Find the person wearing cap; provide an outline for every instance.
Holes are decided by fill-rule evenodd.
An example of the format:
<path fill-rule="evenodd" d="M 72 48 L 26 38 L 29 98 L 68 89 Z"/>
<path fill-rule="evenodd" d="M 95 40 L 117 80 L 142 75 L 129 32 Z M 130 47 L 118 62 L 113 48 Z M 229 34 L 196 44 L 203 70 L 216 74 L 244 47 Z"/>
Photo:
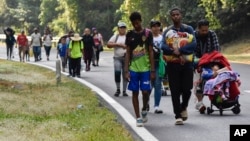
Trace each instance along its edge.
<path fill-rule="evenodd" d="M 22 29 L 21 34 L 18 35 L 17 39 L 17 43 L 19 47 L 18 48 L 19 52 L 20 62 L 24 62 L 24 59 L 25 53 L 28 47 L 28 40 L 26 35 L 25 34 L 24 29 L 23 31 Z"/>
<path fill-rule="evenodd" d="M 153 49 L 154 49 L 156 53 L 154 54 L 155 66 L 155 71 L 156 71 L 155 75 L 155 79 L 152 83 L 152 87 L 154 88 L 154 107 L 155 111 L 153 111 L 157 114 L 159 114 L 163 113 L 163 111 L 159 109 L 160 102 L 162 93 L 162 76 L 159 75 L 159 69 L 160 53 L 161 51 L 160 44 L 162 40 L 162 35 L 160 33 L 161 24 L 160 22 L 156 20 L 152 20 L 150 23 L 150 27 L 153 35 L 153 43 L 154 41 Z"/>
<path fill-rule="evenodd" d="M 123 90 L 122 92 L 123 96 L 128 96 L 126 92 L 127 86 L 127 81 L 125 78 L 124 69 L 124 65 L 126 50 L 125 39 L 126 41 L 126 24 L 123 22 L 118 22 L 118 26 L 117 24 L 118 30 L 118 34 L 114 34 L 109 40 L 107 44 L 107 47 L 110 48 L 114 48 L 114 76 L 116 85 L 116 89 L 117 89 L 114 95 L 114 96 L 118 97 L 121 93 L 120 86 L 121 81 L 121 77 L 122 77 L 123 83 Z"/>
<path fill-rule="evenodd" d="M 92 28 L 92 30 L 93 34 L 92 34 L 94 41 L 95 46 L 94 47 L 94 53 L 93 62 L 93 66 L 99 66 L 99 64 L 100 52 L 102 51 L 104 44 L 102 35 L 100 34 L 96 28 Z"/>
<path fill-rule="evenodd" d="M 34 56 L 35 60 L 36 63 L 38 61 L 41 60 L 41 55 L 42 39 L 40 33 L 38 32 L 38 28 L 34 28 L 34 33 L 31 34 L 31 41 L 30 46 L 32 46 Z"/>
<path fill-rule="evenodd" d="M 82 38 L 78 33 L 75 33 L 73 37 L 71 37 L 71 40 L 69 44 L 68 56 L 71 58 L 70 61 L 73 72 L 72 73 L 72 77 L 78 76 L 76 77 L 80 78 L 81 62 L 82 54 L 84 46 L 82 40 L 81 42 Z"/>

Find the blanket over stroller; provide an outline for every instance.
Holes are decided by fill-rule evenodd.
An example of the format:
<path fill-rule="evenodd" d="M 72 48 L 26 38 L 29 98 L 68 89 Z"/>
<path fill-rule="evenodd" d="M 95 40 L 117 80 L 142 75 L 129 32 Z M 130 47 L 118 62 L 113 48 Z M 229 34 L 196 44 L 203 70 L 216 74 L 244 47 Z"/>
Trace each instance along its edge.
<path fill-rule="evenodd" d="M 204 66 L 209 64 L 210 63 L 215 62 L 219 63 L 224 67 L 228 68 L 228 71 L 224 71 L 218 74 L 217 77 L 214 78 L 207 81 L 204 87 L 203 93 L 208 95 L 212 95 L 216 94 L 214 92 L 222 87 L 222 83 L 224 86 L 225 82 L 227 86 L 225 87 L 228 87 L 228 91 L 230 95 L 229 99 L 234 100 L 240 93 L 238 86 L 239 77 L 238 73 L 232 71 L 230 64 L 226 58 L 219 52 L 217 51 L 212 51 L 214 52 L 204 54 L 200 59 L 199 63 L 198 64 L 198 68 L 202 68 Z"/>

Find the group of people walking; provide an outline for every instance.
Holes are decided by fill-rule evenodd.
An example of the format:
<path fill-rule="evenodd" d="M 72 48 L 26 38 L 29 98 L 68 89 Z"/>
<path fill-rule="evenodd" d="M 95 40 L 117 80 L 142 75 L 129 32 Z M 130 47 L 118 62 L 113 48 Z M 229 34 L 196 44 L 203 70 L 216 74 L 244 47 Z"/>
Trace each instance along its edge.
<path fill-rule="evenodd" d="M 8 27 L 3 30 L 6 36 L 5 43 L 6 43 L 7 55 L 7 60 L 10 60 L 14 57 L 13 52 L 14 45 L 16 44 L 16 49 L 18 46 L 18 52 L 20 60 L 20 62 L 30 61 L 30 47 L 32 50 L 32 52 L 34 56 L 34 61 L 38 61 L 42 60 L 41 55 L 41 48 L 44 44 L 45 53 L 46 52 L 47 59 L 49 62 L 50 51 L 52 46 L 52 42 L 53 38 L 50 32 L 50 29 L 46 27 L 43 38 L 39 32 L 38 28 L 34 28 L 33 32 L 31 35 L 31 41 L 29 42 L 24 30 L 21 30 L 21 34 L 17 35 L 16 39 L 15 36 L 15 32 L 12 28 Z"/>
<path fill-rule="evenodd" d="M 161 22 L 154 20 L 150 21 L 150 29 L 144 28 L 141 23 L 142 23 L 141 13 L 137 12 L 133 12 L 129 18 L 133 27 L 133 29 L 126 32 L 126 24 L 122 22 L 118 22 L 118 34 L 112 36 L 108 42 L 107 46 L 114 49 L 114 76 L 117 90 L 113 96 L 119 96 L 121 92 L 120 85 L 122 77 L 123 85 L 123 96 L 127 96 L 126 92 L 127 84 L 128 82 L 128 90 L 132 91 L 132 102 L 136 118 L 136 125 L 139 127 L 143 126 L 148 119 L 147 114 L 149 110 L 149 98 L 152 90 L 154 87 L 154 113 L 159 114 L 164 113 L 159 107 L 162 94 L 162 78 L 163 78 L 161 66 L 162 53 L 164 56 L 166 68 L 165 72 L 168 78 L 172 101 L 173 109 L 176 121 L 175 122 L 176 125 L 183 125 L 188 118 L 188 107 L 194 80 L 194 65 L 193 58 L 196 57 L 200 58 L 203 54 L 211 52 L 215 50 L 220 51 L 220 49 L 217 36 L 215 32 L 209 29 L 209 22 L 206 20 L 199 20 L 196 32 L 191 26 L 182 23 L 182 11 L 178 8 L 173 8 L 169 13 L 171 17 L 173 25 L 168 26 L 168 28 L 161 33 Z M 174 47 L 173 42 L 171 37 L 176 37 L 177 35 L 190 37 L 187 44 L 185 44 L 181 47 Z M 205 110 L 205 106 L 202 101 L 202 92 L 198 91 L 196 94 L 198 102 L 196 106 L 197 110 L 203 111 Z M 139 90 L 142 94 L 142 105 L 140 111 L 139 96 Z M 188 56 L 192 56 L 192 59 L 188 59 Z M 157 51 L 161 52 L 157 55 Z"/>
<path fill-rule="evenodd" d="M 103 51 L 103 46 L 104 44 L 102 36 L 97 30 L 96 28 L 92 28 L 92 33 L 91 35 L 91 30 L 89 28 L 85 28 L 83 33 L 81 37 L 79 33 L 73 33 L 75 32 L 71 31 L 67 35 L 60 38 L 59 43 L 57 49 L 62 61 L 62 69 L 64 72 L 68 63 L 69 74 L 70 76 L 75 77 L 75 76 L 80 77 L 81 65 L 81 59 L 83 58 L 86 68 L 85 66 L 85 71 L 90 71 L 91 69 L 91 64 L 94 66 L 99 66 L 99 60 L 100 52 Z"/>
<path fill-rule="evenodd" d="M 209 22 L 206 20 L 199 20 L 196 31 L 189 25 L 182 23 L 182 11 L 178 8 L 172 8 L 169 13 L 173 23 L 162 33 L 162 26 L 160 21 L 152 20 L 149 24 L 150 29 L 142 27 L 142 18 L 140 12 L 132 12 L 129 18 L 134 29 L 127 31 L 127 25 L 123 22 L 118 22 L 117 27 L 117 33 L 112 36 L 107 43 L 107 47 L 114 48 L 114 79 L 116 86 L 116 90 L 113 96 L 117 97 L 121 95 L 128 96 L 127 89 L 132 91 L 132 102 L 136 118 L 136 125 L 141 128 L 148 119 L 147 114 L 150 109 L 149 101 L 150 94 L 154 88 L 154 113 L 159 114 L 164 113 L 160 108 L 160 104 L 162 93 L 162 79 L 166 74 L 168 79 L 176 125 L 183 125 L 188 118 L 188 107 L 193 87 L 194 69 L 193 60 L 187 59 L 191 54 L 192 58 L 196 57 L 200 58 L 204 54 L 216 50 L 220 51 L 219 43 L 216 33 L 209 29 Z M 65 36 L 61 37 L 57 48 L 62 64 L 63 72 L 67 66 L 71 77 L 80 77 L 81 63 L 83 57 L 87 72 L 91 70 L 91 64 L 94 66 L 99 66 L 99 57 L 100 53 L 103 49 L 104 44 L 102 36 L 95 28 L 85 28 L 82 36 L 71 31 Z M 52 37 L 48 29 L 46 30 L 43 39 L 36 28 L 34 32 L 31 36 L 31 44 L 34 53 L 35 61 L 39 60 L 41 46 L 43 41 L 46 53 L 48 61 L 52 42 Z M 6 36 L 7 54 L 7 58 L 10 59 L 12 51 L 10 47 L 14 45 L 15 40 L 12 36 L 14 32 L 6 29 L 5 32 Z M 172 38 L 177 36 L 186 36 L 190 37 L 187 44 L 185 44 L 181 47 L 175 47 Z M 18 36 L 17 40 L 19 49 L 22 53 L 24 46 L 28 46 L 28 41 L 22 30 L 22 34 Z M 197 110 L 204 111 L 205 107 L 202 101 L 202 91 L 197 91 L 196 95 L 198 102 L 196 106 Z M 140 90 L 142 94 L 142 105 L 140 111 L 139 96 Z M 24 57 L 21 56 L 19 51 L 20 61 L 24 61 Z M 164 57 L 165 61 L 161 61 Z M 161 66 L 165 66 L 163 70 Z M 164 76 L 162 71 L 164 71 Z"/>

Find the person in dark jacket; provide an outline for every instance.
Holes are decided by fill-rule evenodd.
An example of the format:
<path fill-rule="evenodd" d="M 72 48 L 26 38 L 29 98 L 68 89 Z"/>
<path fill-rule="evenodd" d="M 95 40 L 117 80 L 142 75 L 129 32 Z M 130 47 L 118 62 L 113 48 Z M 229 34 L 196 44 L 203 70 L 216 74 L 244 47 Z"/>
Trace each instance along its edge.
<path fill-rule="evenodd" d="M 182 23 L 182 17 L 181 10 L 178 8 L 173 8 L 169 13 L 173 22 L 173 25 L 168 27 L 168 29 L 164 31 L 163 35 L 163 39 L 161 43 L 161 45 L 164 55 L 168 55 L 172 57 L 176 61 L 172 62 L 170 61 L 172 60 L 167 61 L 167 72 L 169 80 L 169 84 L 171 93 L 173 108 L 175 116 L 176 121 L 175 124 L 178 125 L 183 125 L 183 121 L 187 120 L 188 116 L 187 111 L 188 105 L 191 95 L 191 91 L 193 87 L 193 62 L 189 61 L 182 56 L 186 55 L 190 55 L 193 54 L 196 46 L 196 42 L 195 38 L 192 38 L 192 40 L 189 44 L 185 45 L 182 47 L 172 47 L 173 43 L 167 42 L 172 40 L 170 39 L 166 39 L 166 33 L 171 29 L 176 31 L 182 33 L 186 32 L 194 36 L 194 31 L 192 27 L 188 25 Z"/>
<path fill-rule="evenodd" d="M 85 70 L 88 71 L 90 71 L 90 67 L 93 56 L 93 47 L 95 46 L 93 37 L 91 36 L 91 32 L 89 28 L 85 28 L 84 33 L 83 37 L 82 35 L 82 39 L 84 46 L 83 52 L 84 58 L 83 56 L 84 60 L 84 61 L 86 65 L 86 66 Z"/>
<path fill-rule="evenodd" d="M 14 36 L 15 32 L 12 28 L 8 27 L 4 29 L 4 32 L 6 36 L 5 43 L 6 43 L 7 55 L 7 60 L 11 60 L 12 55 L 13 51 L 14 44 L 16 43 L 16 40 Z"/>

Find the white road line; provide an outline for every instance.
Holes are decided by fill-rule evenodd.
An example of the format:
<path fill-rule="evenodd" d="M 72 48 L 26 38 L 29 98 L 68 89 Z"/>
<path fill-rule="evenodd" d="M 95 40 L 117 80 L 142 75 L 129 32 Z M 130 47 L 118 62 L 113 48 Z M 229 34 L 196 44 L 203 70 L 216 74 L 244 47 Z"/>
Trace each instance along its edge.
<path fill-rule="evenodd" d="M 244 92 L 249 93 L 250 93 L 250 90 L 244 90 Z"/>
<path fill-rule="evenodd" d="M 110 104 L 120 115 L 132 129 L 136 132 L 138 136 L 140 136 L 142 140 L 147 141 L 157 141 L 159 140 L 144 127 L 137 127 L 136 124 L 136 119 L 120 104 L 111 97 L 106 93 L 102 90 L 96 86 L 82 79 L 78 78 L 72 78 L 82 83 L 90 88 L 94 91 Z M 27 63 L 39 66 L 50 69 L 50 70 L 55 71 L 55 68 L 51 67 L 41 64 L 29 62 L 27 62 Z M 61 74 L 68 75 L 68 73 L 64 73 L 64 72 Z"/>

